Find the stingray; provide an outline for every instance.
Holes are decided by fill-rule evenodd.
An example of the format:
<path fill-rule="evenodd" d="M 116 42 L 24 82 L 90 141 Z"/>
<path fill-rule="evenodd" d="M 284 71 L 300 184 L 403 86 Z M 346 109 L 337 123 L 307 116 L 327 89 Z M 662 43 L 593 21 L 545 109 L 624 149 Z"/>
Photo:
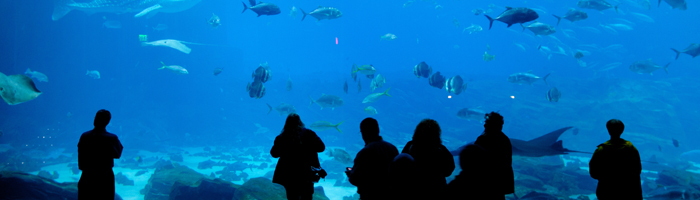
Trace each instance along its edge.
<path fill-rule="evenodd" d="M 22 74 L 12 75 L 8 76 L 0 72 L 0 95 L 4 101 L 10 105 L 14 105 L 32 100 L 39 96 L 41 93 L 36 87 L 32 79 Z"/>
<path fill-rule="evenodd" d="M 589 152 L 585 152 L 570 150 L 563 147 L 563 141 L 557 139 L 563 134 L 563 133 L 574 127 L 566 127 L 554 131 L 534 139 L 527 141 L 522 140 L 518 139 L 510 139 L 512 147 L 512 155 L 516 156 L 533 157 L 538 157 L 560 155 L 567 154 L 572 152 L 581 153 L 585 153 L 590 154 Z M 466 145 L 458 148 L 457 150 L 451 151 L 452 155 L 458 156 L 460 152 Z"/>

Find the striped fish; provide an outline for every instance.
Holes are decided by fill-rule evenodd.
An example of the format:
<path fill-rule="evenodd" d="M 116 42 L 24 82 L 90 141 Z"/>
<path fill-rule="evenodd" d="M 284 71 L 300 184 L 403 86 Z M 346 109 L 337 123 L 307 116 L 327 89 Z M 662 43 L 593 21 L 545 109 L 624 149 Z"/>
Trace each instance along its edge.
<path fill-rule="evenodd" d="M 558 102 L 561 97 L 561 93 L 556 87 L 552 87 L 547 93 L 546 99 L 550 102 Z"/>

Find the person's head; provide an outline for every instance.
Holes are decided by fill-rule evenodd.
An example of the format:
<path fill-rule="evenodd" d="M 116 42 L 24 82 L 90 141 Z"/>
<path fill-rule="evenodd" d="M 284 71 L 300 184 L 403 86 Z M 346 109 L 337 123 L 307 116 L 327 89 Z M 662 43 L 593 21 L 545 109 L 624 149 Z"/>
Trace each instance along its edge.
<path fill-rule="evenodd" d="M 624 130 L 624 125 L 620 120 L 616 119 L 612 119 L 607 122 L 606 126 L 610 135 L 612 139 L 619 138 L 621 138 L 620 137 Z"/>
<path fill-rule="evenodd" d="M 378 123 L 376 119 L 367 117 L 363 120 L 360 125 L 360 129 L 363 139 L 367 140 L 370 139 L 370 140 L 375 139 L 379 137 L 379 132 L 380 132 Z"/>
<path fill-rule="evenodd" d="M 412 140 L 416 143 L 441 144 L 441 130 L 439 126 L 438 122 L 432 119 L 423 119 L 417 126 L 414 132 Z"/>
<path fill-rule="evenodd" d="M 463 171 L 464 170 L 478 170 L 482 167 L 487 165 L 486 156 L 486 151 L 481 146 L 474 144 L 469 144 L 460 152 L 459 157 L 459 163 Z"/>
<path fill-rule="evenodd" d="M 489 112 L 491 113 L 487 113 L 485 116 L 484 126 L 486 130 L 494 130 L 501 131 L 504 123 L 503 116 L 496 112 Z"/>
<path fill-rule="evenodd" d="M 301 120 L 299 115 L 295 113 L 290 113 L 287 118 L 283 129 L 283 132 L 295 133 L 301 130 L 304 126 L 303 122 Z"/>
<path fill-rule="evenodd" d="M 95 128 L 105 128 L 109 123 L 111 119 L 111 113 L 108 111 L 104 109 L 102 109 L 97 112 L 94 120 L 94 124 Z"/>

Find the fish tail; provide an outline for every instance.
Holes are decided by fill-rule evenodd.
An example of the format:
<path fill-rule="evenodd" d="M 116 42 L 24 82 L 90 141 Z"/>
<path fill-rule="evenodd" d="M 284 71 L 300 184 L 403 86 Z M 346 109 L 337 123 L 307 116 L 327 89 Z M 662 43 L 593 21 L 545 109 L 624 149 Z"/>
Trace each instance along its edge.
<path fill-rule="evenodd" d="M 520 24 L 522 28 L 522 31 L 520 32 L 524 32 L 526 28 L 522 23 Z"/>
<path fill-rule="evenodd" d="M 668 74 L 668 67 L 671 63 L 670 62 L 664 66 L 664 71 L 665 69 L 666 74 Z"/>
<path fill-rule="evenodd" d="M 339 128 L 339 124 L 340 125 L 345 121 L 341 121 L 341 122 L 337 124 L 334 126 L 338 132 L 343 133 Z"/>
<path fill-rule="evenodd" d="M 243 13 L 248 9 L 247 4 L 246 6 L 245 2 L 242 2 L 242 3 L 244 7 L 243 11 L 241 12 Z"/>
<path fill-rule="evenodd" d="M 272 107 L 267 103 L 265 104 L 268 106 L 269 110 L 267 113 L 268 114 L 272 111 Z"/>
<path fill-rule="evenodd" d="M 25 75 L 26 74 L 32 73 L 31 72 L 30 68 L 26 68 L 28 69 L 25 71 Z"/>
<path fill-rule="evenodd" d="M 73 10 L 73 9 L 68 6 L 70 4 L 75 2 L 72 0 L 55 0 L 54 3 L 54 10 L 52 14 L 52 20 L 55 21 L 59 20 L 61 18 Z"/>
<path fill-rule="evenodd" d="M 89 70 L 86 70 L 86 75 L 87 75 L 91 72 Z"/>
<path fill-rule="evenodd" d="M 557 26 L 558 26 L 562 18 L 558 16 L 553 14 L 554 17 L 557 18 L 558 22 L 557 20 Z"/>
<path fill-rule="evenodd" d="M 672 50 L 677 54 L 676 57 L 676 61 L 678 59 L 681 53 L 681 52 L 673 48 L 670 49 Z"/>
<path fill-rule="evenodd" d="M 618 13 L 619 15 L 619 5 L 622 3 L 620 3 L 616 5 L 615 4 L 614 8 L 617 14 Z"/>
<path fill-rule="evenodd" d="M 547 80 L 547 79 L 551 73 L 549 73 L 543 77 L 543 81 L 544 81 L 546 85 L 548 85 Z"/>
<path fill-rule="evenodd" d="M 483 15 L 490 21 L 489 24 L 489 30 L 490 30 L 494 21 L 494 19 L 487 15 Z"/>
<path fill-rule="evenodd" d="M 308 14 L 303 10 L 304 9 L 299 8 L 303 15 L 302 19 L 300 20 L 303 21 Z"/>
<path fill-rule="evenodd" d="M 315 102 L 315 101 L 310 95 L 309 97 L 311 101 L 310 100 L 310 105 L 309 106 L 313 105 Z"/>
<path fill-rule="evenodd" d="M 387 96 L 392 97 L 391 94 L 390 96 L 388 92 L 390 88 L 386 90 L 383 94 Z"/>

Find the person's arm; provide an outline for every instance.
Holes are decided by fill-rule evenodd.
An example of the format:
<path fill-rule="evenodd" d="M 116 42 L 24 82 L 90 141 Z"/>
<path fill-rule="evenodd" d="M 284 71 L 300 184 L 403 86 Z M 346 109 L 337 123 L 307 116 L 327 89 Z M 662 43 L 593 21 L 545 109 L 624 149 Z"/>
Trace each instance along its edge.
<path fill-rule="evenodd" d="M 596 149 L 590 161 L 589 162 L 589 173 L 592 178 L 598 180 L 601 178 L 601 173 L 600 171 L 602 168 L 599 163 L 602 155 L 602 147 L 600 147 Z"/>
<path fill-rule="evenodd" d="M 81 148 L 83 141 L 83 135 L 80 136 L 79 142 L 77 146 L 78 154 L 78 168 L 81 170 L 83 170 L 82 163 L 87 161 L 86 159 L 82 159 L 80 158 L 84 156 L 85 153 L 81 153 Z M 83 160 L 83 162 L 80 161 Z"/>
<path fill-rule="evenodd" d="M 119 140 L 117 136 L 115 136 L 113 144 L 114 153 L 114 157 L 112 158 L 118 159 L 120 158 L 123 150 L 123 147 Z"/>
<path fill-rule="evenodd" d="M 441 145 L 440 151 L 440 155 L 443 168 L 441 174 L 445 177 L 447 177 L 451 175 L 455 168 L 454 156 L 450 153 L 444 145 Z"/>
<path fill-rule="evenodd" d="M 409 151 L 413 143 L 412 141 L 409 141 L 404 147 L 401 152 L 402 153 L 409 153 L 410 155 Z"/>
<path fill-rule="evenodd" d="M 307 147 L 311 148 L 312 151 L 317 152 L 321 152 L 325 151 L 325 145 L 321 139 L 317 135 L 314 131 L 308 129 L 305 131 L 307 131 L 304 136 L 306 137 L 306 143 L 309 144 Z"/>
<path fill-rule="evenodd" d="M 639 167 L 637 168 L 636 166 L 635 169 L 636 174 L 641 174 L 642 170 L 641 158 L 640 157 L 638 150 L 634 147 L 632 147 L 633 153 L 632 152 L 633 159 L 633 163 Z M 638 165 L 636 164 L 637 162 L 638 164 Z"/>
<path fill-rule="evenodd" d="M 284 155 L 286 149 L 285 146 L 284 141 L 279 137 L 281 136 L 277 136 L 275 139 L 273 146 L 270 152 L 271 156 L 274 158 L 278 158 Z"/>
<path fill-rule="evenodd" d="M 363 165 L 366 164 L 371 164 L 369 163 L 365 163 L 367 162 L 364 155 L 363 154 L 364 149 L 357 153 L 355 160 L 354 158 L 354 164 L 351 171 L 346 171 L 347 178 L 348 176 L 348 181 L 353 185 L 359 187 L 361 186 L 364 179 L 363 174 L 364 176 Z"/>

